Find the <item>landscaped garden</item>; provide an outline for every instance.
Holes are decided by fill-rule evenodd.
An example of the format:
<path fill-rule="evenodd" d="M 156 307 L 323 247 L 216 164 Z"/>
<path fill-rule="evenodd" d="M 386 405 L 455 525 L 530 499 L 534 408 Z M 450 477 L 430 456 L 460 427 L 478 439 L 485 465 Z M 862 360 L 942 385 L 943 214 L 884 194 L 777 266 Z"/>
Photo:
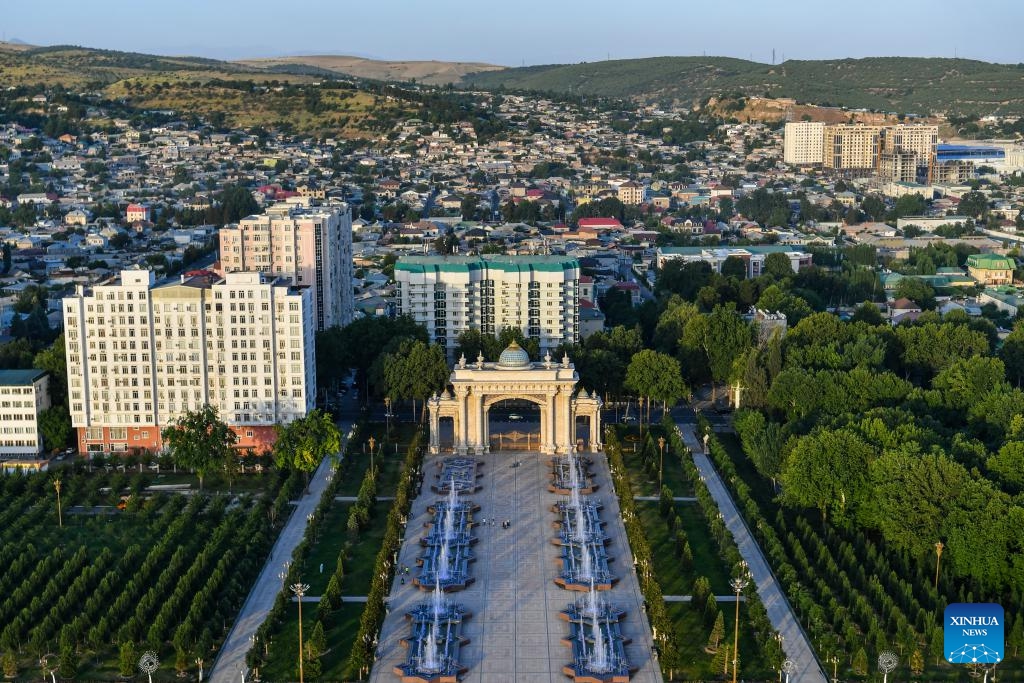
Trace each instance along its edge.
<path fill-rule="evenodd" d="M 288 566 L 286 585 L 301 582 L 309 586 L 306 593 L 319 601 L 303 602 L 302 621 L 303 627 L 304 677 L 309 680 L 354 680 L 367 670 L 384 613 L 383 603 L 395 568 L 390 560 L 401 538 L 401 519 L 408 511 L 420 459 L 420 435 L 415 425 L 405 424 L 392 425 L 389 433 L 384 424 L 370 424 L 350 440 L 342 461 Z M 299 610 L 291 592 L 283 590 L 259 633 L 247 660 L 265 680 L 297 680 L 299 656 L 298 628 Z M 372 467 L 369 443 L 373 439 Z"/>
<path fill-rule="evenodd" d="M 637 428 L 611 428 L 606 435 L 606 449 L 640 583 L 648 608 L 648 617 L 655 630 L 661 670 L 667 680 L 709 680 L 731 676 L 735 616 L 734 603 L 718 603 L 714 597 L 733 593 L 728 581 L 740 571 L 740 556 L 693 464 L 670 422 L 645 429 L 642 439 Z M 739 671 L 744 680 L 774 680 L 782 660 L 781 649 L 752 584 L 743 593 L 745 601 L 740 608 Z M 661 473 L 663 488 L 657 500 L 634 500 L 634 495 L 649 497 L 652 486 L 655 491 Z M 663 602 L 664 596 L 690 596 L 690 602 Z M 695 498 L 691 501 L 675 501 L 675 497 Z"/>

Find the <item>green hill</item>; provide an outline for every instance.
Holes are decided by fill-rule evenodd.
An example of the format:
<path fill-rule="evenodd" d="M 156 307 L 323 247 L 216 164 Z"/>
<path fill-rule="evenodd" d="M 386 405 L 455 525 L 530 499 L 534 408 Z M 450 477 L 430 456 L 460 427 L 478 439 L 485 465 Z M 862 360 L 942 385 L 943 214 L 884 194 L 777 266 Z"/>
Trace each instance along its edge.
<path fill-rule="evenodd" d="M 487 89 L 524 90 L 627 99 L 643 103 L 685 105 L 699 104 L 707 98 L 732 95 L 782 97 L 815 104 L 923 114 L 942 112 L 953 114 L 1024 114 L 1024 65 L 1004 65 L 961 59 L 895 57 L 809 61 L 790 60 L 774 66 L 739 59 L 716 57 L 660 57 L 562 65 L 546 65 L 468 74 L 462 79 L 462 86 Z"/>

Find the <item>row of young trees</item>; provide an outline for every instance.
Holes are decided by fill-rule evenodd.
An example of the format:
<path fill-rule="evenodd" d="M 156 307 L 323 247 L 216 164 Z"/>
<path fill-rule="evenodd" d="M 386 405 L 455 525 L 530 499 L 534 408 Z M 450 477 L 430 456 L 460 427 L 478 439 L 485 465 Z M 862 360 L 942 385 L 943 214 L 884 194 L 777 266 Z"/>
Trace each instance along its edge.
<path fill-rule="evenodd" d="M 36 660 L 46 652 L 58 652 L 60 676 L 73 679 L 82 664 L 94 668 L 119 650 L 133 653 L 140 647 L 163 652 L 172 647 L 177 668 L 184 671 L 196 657 L 208 653 L 223 634 L 222 629 L 241 604 L 274 537 L 266 521 L 273 493 L 284 485 L 284 476 L 271 480 L 268 494 L 229 510 L 227 498 L 159 496 L 128 508 L 107 521 L 86 515 L 70 519 L 77 535 L 68 538 L 69 529 L 56 529 L 53 523 L 56 493 L 48 474 L 2 477 L 4 493 L 33 493 L 35 500 L 22 508 L 22 495 L 4 496 L 0 516 L 7 518 L 12 503 L 21 515 L 35 508 L 45 511 L 15 539 L 5 539 L 0 548 L 5 567 L 0 583 L 7 597 L 1 606 L 0 646 L 6 668 L 22 669 L 26 654 Z M 63 504 L 81 504 L 92 487 L 116 479 L 111 475 L 64 472 Z M 97 548 L 84 541 L 67 545 L 67 538 L 103 539 Z M 25 537 L 32 536 L 44 549 L 22 544 Z"/>

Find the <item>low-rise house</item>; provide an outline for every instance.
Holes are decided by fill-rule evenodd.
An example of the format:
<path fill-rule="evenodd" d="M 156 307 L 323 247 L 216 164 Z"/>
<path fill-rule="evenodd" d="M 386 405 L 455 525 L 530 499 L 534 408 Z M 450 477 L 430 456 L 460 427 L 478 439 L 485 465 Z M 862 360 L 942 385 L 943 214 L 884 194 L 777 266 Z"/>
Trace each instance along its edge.
<path fill-rule="evenodd" d="M 1007 285 L 1012 283 L 1013 277 L 1014 263 L 1010 258 L 993 254 L 976 254 L 968 257 L 967 262 L 968 273 L 982 285 Z"/>

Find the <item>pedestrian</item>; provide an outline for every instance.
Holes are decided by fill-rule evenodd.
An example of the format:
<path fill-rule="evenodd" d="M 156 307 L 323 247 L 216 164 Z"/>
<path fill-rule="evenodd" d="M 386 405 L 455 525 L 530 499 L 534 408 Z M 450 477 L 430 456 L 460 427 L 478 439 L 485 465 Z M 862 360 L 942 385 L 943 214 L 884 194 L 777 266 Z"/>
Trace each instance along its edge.
<path fill-rule="evenodd" d="M 403 575 L 400 580 L 401 585 L 405 585 L 405 579 Z"/>

